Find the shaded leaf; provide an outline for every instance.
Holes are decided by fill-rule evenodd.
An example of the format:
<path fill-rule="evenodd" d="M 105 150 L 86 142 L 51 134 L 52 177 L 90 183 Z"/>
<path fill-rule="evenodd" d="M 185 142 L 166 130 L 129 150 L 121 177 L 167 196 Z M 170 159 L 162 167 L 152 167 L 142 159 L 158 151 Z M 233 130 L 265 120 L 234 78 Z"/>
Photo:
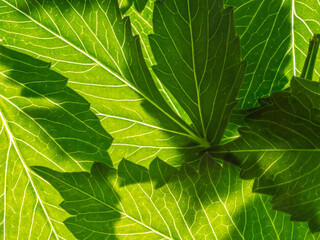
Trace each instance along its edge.
<path fill-rule="evenodd" d="M 201 162 L 197 173 L 190 165 L 184 164 L 179 171 L 157 158 L 152 162 L 149 171 L 145 168 L 125 160 L 120 163 L 117 171 L 105 165 L 97 163 L 93 166 L 90 174 L 84 172 L 76 173 L 62 173 L 41 167 L 34 167 L 35 172 L 47 180 L 57 188 L 64 199 L 61 206 L 73 216 L 64 222 L 70 230 L 79 239 L 98 239 L 102 238 L 123 239 L 232 239 L 289 239 L 319 239 L 318 235 L 313 237 L 305 225 L 298 223 L 291 223 L 288 217 L 270 210 L 268 198 L 251 193 L 252 182 L 246 181 L 233 177 L 238 174 L 238 169 L 232 165 L 226 164 L 222 167 L 217 165 L 210 159 L 205 157 Z"/>
<path fill-rule="evenodd" d="M 320 91 L 320 83 L 298 78 L 293 78 L 291 82 L 291 91 L 285 91 L 273 93 L 270 99 L 272 103 L 264 105 L 249 115 L 246 119 L 247 128 L 239 129 L 241 137 L 227 144 L 213 149 L 213 155 L 234 163 L 241 167 L 241 177 L 245 179 L 256 179 L 253 188 L 254 192 L 265 193 L 274 196 L 272 200 L 275 209 L 292 215 L 292 220 L 297 221 L 308 221 L 312 232 L 320 231 L 319 202 L 319 189 L 320 144 L 320 111 L 319 107 Z"/>
<path fill-rule="evenodd" d="M 114 163 L 118 164 L 123 157 L 147 166 L 154 157 L 158 156 L 167 162 L 175 166 L 181 165 L 181 161 L 196 162 L 200 158 L 196 153 L 209 145 L 207 140 L 186 122 L 187 118 L 179 116 L 178 112 L 168 105 L 159 91 L 145 63 L 138 36 L 133 36 L 130 22 L 128 17 L 122 17 L 116 0 L 104 1 L 43 1 L 41 5 L 36 0 L 28 1 L 0 0 L 0 7 L 0 33 L 2 44 L 26 52 L 41 59 L 52 62 L 53 69 L 68 77 L 70 86 L 87 99 L 91 104 L 92 110 L 100 117 L 103 127 L 113 136 L 114 140 L 110 153 Z M 224 79 L 228 73 L 227 84 L 219 84 L 219 79 L 213 78 L 211 73 L 206 76 L 205 84 L 212 87 L 211 93 L 203 93 L 203 101 L 211 102 L 216 95 L 215 105 L 206 110 L 203 104 L 198 106 L 202 113 L 206 112 L 206 121 L 211 137 L 215 144 L 221 139 L 231 111 L 236 102 L 237 88 L 240 84 L 243 65 L 239 71 L 240 58 L 239 51 L 239 44 L 233 28 L 233 18 L 231 9 L 224 10 L 220 0 L 214 6 L 211 0 L 209 4 L 217 9 L 211 11 L 209 16 L 207 10 L 197 16 L 197 20 L 192 24 L 195 29 L 210 17 L 215 16 L 211 19 L 210 26 L 219 26 L 217 34 L 211 39 L 207 49 L 217 51 L 218 44 L 228 42 L 220 48 L 221 54 L 225 54 L 226 65 L 231 67 L 228 72 L 214 67 L 215 60 L 210 58 L 207 65 L 201 62 L 201 69 L 208 65 L 207 69 L 212 69 Z M 198 56 L 205 54 L 200 47 L 207 38 L 211 37 L 213 33 L 209 33 L 193 46 L 198 46 L 194 54 Z M 186 0 L 178 4 L 185 9 L 189 6 Z M 232 93 L 219 90 L 233 88 Z M 157 8 L 166 8 L 166 1 Z M 211 57 L 215 57 L 218 52 L 212 52 Z M 219 25 L 220 17 L 225 22 Z M 221 118 L 211 117 L 212 115 L 221 116 Z M 199 6 L 204 6 L 200 1 Z"/>
<path fill-rule="evenodd" d="M 1 205 L 0 236 L 6 239 L 59 239 L 64 238 L 73 239 L 69 232 L 62 223 L 67 216 L 57 205 L 61 201 L 55 190 L 44 180 L 30 171 L 29 166 L 37 164 L 61 171 L 74 171 L 89 170 L 94 160 L 112 165 L 107 150 L 111 143 L 112 139 L 102 127 L 98 119 L 89 109 L 89 103 L 72 90 L 65 86 L 68 80 L 61 75 L 51 70 L 50 64 L 0 46 L 0 138 L 1 144 L 0 165 Z"/>

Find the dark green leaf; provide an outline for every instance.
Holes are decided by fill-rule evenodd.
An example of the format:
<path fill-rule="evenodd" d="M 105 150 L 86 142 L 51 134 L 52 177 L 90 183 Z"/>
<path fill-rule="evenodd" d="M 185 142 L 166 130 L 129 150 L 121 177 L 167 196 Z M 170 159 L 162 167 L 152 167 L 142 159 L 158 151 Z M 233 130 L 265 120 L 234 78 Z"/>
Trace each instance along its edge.
<path fill-rule="evenodd" d="M 232 109 L 237 103 L 236 99 L 245 69 L 245 63 L 240 61 L 240 46 L 239 39 L 235 33 L 232 8 L 223 9 L 223 0 L 211 1 L 179 1 L 173 0 L 156 4 L 154 11 L 154 35 L 149 36 L 152 49 L 157 65 L 152 68 L 160 80 L 178 101 L 181 106 L 189 116 L 198 133 L 211 143 L 216 144 L 221 140 Z"/>
<path fill-rule="evenodd" d="M 272 94 L 270 99 L 272 103 L 264 105 L 251 114 L 246 119 L 247 128 L 239 129 L 241 137 L 227 144 L 213 149 L 213 155 L 234 163 L 241 167 L 241 177 L 245 179 L 255 179 L 255 183 L 253 188 L 255 192 L 265 193 L 274 196 L 272 200 L 275 209 L 292 215 L 292 220 L 299 221 L 308 221 L 312 232 L 320 231 L 320 180 L 319 182 L 320 167 L 320 83 L 299 78 L 293 78 L 291 82 L 291 92 L 287 91 L 277 92 Z"/>

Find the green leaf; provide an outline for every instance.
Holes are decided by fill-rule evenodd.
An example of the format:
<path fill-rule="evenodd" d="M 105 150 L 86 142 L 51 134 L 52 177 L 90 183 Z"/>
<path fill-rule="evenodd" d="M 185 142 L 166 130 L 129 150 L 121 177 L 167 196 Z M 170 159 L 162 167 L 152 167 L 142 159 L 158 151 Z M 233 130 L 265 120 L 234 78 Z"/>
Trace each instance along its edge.
<path fill-rule="evenodd" d="M 47 168 L 33 166 L 33 170 L 47 180 L 57 188 L 64 199 L 61 206 L 73 216 L 66 220 L 65 224 L 78 239 L 103 239 L 107 238 L 126 239 L 235 239 L 290 239 L 319 239 L 318 235 L 313 237 L 305 225 L 298 223 L 291 223 L 288 217 L 283 214 L 277 214 L 269 209 L 268 198 L 251 193 L 252 182 L 245 181 L 232 177 L 238 174 L 238 169 L 232 165 L 226 164 L 222 167 L 216 165 L 213 160 L 206 157 L 201 160 L 198 173 L 186 163 L 178 170 L 156 158 L 151 164 L 149 170 L 125 160 L 120 163 L 117 171 L 103 164 L 98 163 L 93 166 L 90 174 L 85 172 L 75 173 L 60 173 Z"/>
<path fill-rule="evenodd" d="M 141 13 L 137 12 L 133 7 L 125 13 L 130 17 L 132 27 L 135 34 L 139 35 L 145 60 L 148 67 L 153 77 L 160 92 L 171 108 L 185 121 L 189 124 L 191 124 L 191 120 L 185 111 L 183 110 L 178 102 L 170 92 L 161 82 L 154 73 L 151 66 L 156 64 L 150 44 L 148 35 L 153 34 L 153 20 L 152 22 L 154 4 L 155 0 L 149 0 L 145 8 Z"/>
<path fill-rule="evenodd" d="M 245 69 L 245 63 L 240 61 L 240 46 L 239 39 L 235 33 L 232 8 L 223 9 L 223 0 L 202 2 L 188 1 L 166 1 L 162 3 L 156 3 L 154 11 L 154 34 L 149 36 L 151 46 L 157 65 L 152 68 L 160 80 L 177 100 L 188 115 L 200 135 L 211 143 L 216 144 L 221 140 L 232 109 L 237 103 L 236 99 Z"/>
<path fill-rule="evenodd" d="M 320 43 L 320 38 L 319 40 L 320 34 L 315 34 L 312 40 L 310 41 L 309 48 L 306 60 L 302 71 L 300 77 L 308 80 L 312 80 L 312 77 L 314 73 L 315 64 L 317 59 L 317 55 Z"/>
<path fill-rule="evenodd" d="M 320 187 L 319 178 L 319 171 L 320 163 L 318 160 L 320 156 L 320 83 L 307 80 L 300 78 L 293 78 L 291 82 L 291 92 L 287 91 L 277 92 L 272 94 L 270 100 L 272 102 L 261 107 L 247 117 L 246 122 L 247 128 L 239 129 L 241 137 L 225 145 L 213 149 L 213 155 L 217 157 L 221 157 L 238 165 L 242 168 L 241 177 L 245 179 L 256 179 L 253 189 L 256 192 L 265 193 L 274 196 L 272 200 L 275 209 L 292 215 L 292 220 L 299 221 L 308 221 L 312 232 L 320 231 L 319 196 Z"/>
<path fill-rule="evenodd" d="M 40 165 L 63 171 L 74 171 L 89 170 L 94 160 L 112 165 L 107 150 L 111 143 L 112 139 L 102 127 L 98 119 L 89 109 L 89 103 L 68 87 L 66 87 L 67 79 L 61 75 L 51 70 L 50 64 L 0 46 L 0 138 L 1 144 L 0 167 L 0 200 L 1 204 L 0 236 L 4 239 L 48 239 L 73 238 L 61 222 L 69 215 L 56 206 L 61 201 L 56 191 L 44 180 L 30 171 L 29 165 Z"/>
<path fill-rule="evenodd" d="M 43 60 L 52 62 L 53 69 L 69 78 L 69 86 L 85 97 L 91 104 L 92 110 L 100 117 L 103 126 L 112 136 L 114 140 L 110 153 L 114 163 L 118 164 L 123 157 L 147 166 L 156 155 L 174 166 L 180 165 L 182 161 L 197 162 L 199 157 L 195 154 L 208 145 L 208 141 L 192 127 L 169 106 L 160 93 L 145 63 L 138 36 L 133 36 L 130 22 L 128 17 L 122 17 L 116 0 L 104 1 L 45 1 L 41 4 L 34 0 L 28 1 L 0 0 L 0 7 L 0 38 L 5 46 L 23 51 Z M 208 43 L 207 49 L 210 53 L 207 64 L 198 61 L 200 68 L 197 73 L 201 75 L 201 70 L 207 68 L 205 80 L 198 90 L 203 91 L 205 85 L 210 87 L 202 94 L 198 91 L 194 91 L 195 85 L 188 84 L 189 90 L 195 94 L 201 95 L 202 103 L 197 107 L 198 115 L 202 112 L 211 135 L 208 139 L 213 140 L 217 143 L 222 136 L 231 110 L 235 104 L 237 89 L 241 82 L 241 75 L 244 69 L 244 64 L 240 63 L 239 44 L 233 28 L 232 9 L 222 10 L 222 0 L 215 2 L 221 7 L 209 13 L 216 18 L 210 20 L 210 27 L 219 26 L 215 35 Z M 214 33 L 209 33 L 194 43 L 194 52 L 190 48 L 185 52 L 200 58 L 201 55 L 206 56 L 200 47 Z M 226 59 L 225 68 L 231 67 L 227 70 L 215 67 L 215 61 L 222 62 L 215 57 L 218 52 L 213 48 L 218 46 L 221 41 L 220 51 L 221 57 Z M 209 17 L 207 9 L 198 16 L 192 27 L 202 26 L 202 20 L 206 21 Z M 157 9 L 166 8 L 166 2 L 159 3 Z M 217 71 L 216 76 L 221 76 L 221 79 L 212 77 L 211 70 Z M 186 10 L 189 6 L 185 0 L 182 7 Z M 184 99 L 175 92 L 174 96 L 178 100 Z M 154 21 L 161 21 L 160 16 L 156 16 Z M 232 88 L 232 92 L 220 90 Z M 203 101 L 211 103 L 203 106 Z M 162 59 L 156 59 L 158 64 Z M 211 6 L 215 1 L 210 1 Z M 220 20 L 224 21 L 219 25 Z"/>
<path fill-rule="evenodd" d="M 148 0 L 118 0 L 120 9 L 124 14 L 132 5 L 134 2 L 135 9 L 139 12 L 141 12 L 147 4 Z"/>
<path fill-rule="evenodd" d="M 148 1 L 149 0 L 134 0 L 134 4 L 136 9 L 140 12 L 143 10 L 146 5 Z"/>
<path fill-rule="evenodd" d="M 93 110 L 100 118 L 104 127 L 116 139 L 110 151 L 115 164 L 125 156 L 134 160 L 148 163 L 153 156 L 159 154 L 175 165 L 180 163 L 184 154 L 191 156 L 197 147 L 192 138 L 198 138 L 192 134 L 193 130 L 176 116 L 161 96 L 143 60 L 138 36 L 132 36 L 129 17 L 122 19 L 116 0 L 106 2 L 60 1 L 56 3 L 49 1 L 45 2 L 43 6 L 34 1 L 28 1 L 28 5 L 23 1 L 16 2 L 0 1 L 2 13 L 0 17 L 3 23 L 0 28 L 4 45 L 30 53 L 38 58 L 52 62 L 53 69 L 61 73 L 69 79 L 69 85 L 89 101 Z M 93 19 L 92 11 L 96 13 Z M 41 13 L 48 17 L 41 17 Z M 192 135 L 191 139 L 186 131 Z M 187 151 L 181 153 L 182 149 Z"/>
<path fill-rule="evenodd" d="M 269 96 L 271 92 L 283 89 L 288 86 L 290 79 L 294 76 L 300 76 L 303 69 L 303 64 L 308 51 L 308 44 L 313 35 L 320 32 L 320 6 L 319 1 L 315 0 L 302 1 L 294 0 L 277 0 L 273 1 L 263 0 L 225 0 L 226 4 L 235 6 L 236 32 L 240 35 L 243 59 L 248 62 L 247 70 L 239 97 L 240 102 L 239 108 L 248 108 L 258 106 L 258 98 Z M 320 76 L 320 65 L 317 63 L 315 72 L 313 79 L 318 80 Z"/>

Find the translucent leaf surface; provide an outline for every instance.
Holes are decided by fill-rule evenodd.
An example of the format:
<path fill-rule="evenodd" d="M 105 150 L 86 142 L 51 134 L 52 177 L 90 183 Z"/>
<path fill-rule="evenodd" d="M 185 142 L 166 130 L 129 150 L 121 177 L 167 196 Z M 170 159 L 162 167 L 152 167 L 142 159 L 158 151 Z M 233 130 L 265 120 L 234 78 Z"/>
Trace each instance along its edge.
<path fill-rule="evenodd" d="M 232 7 L 223 9 L 223 1 L 168 1 L 155 3 L 154 16 L 154 34 L 149 37 L 152 49 L 157 65 L 152 68 L 160 80 L 173 95 L 190 118 L 198 133 L 211 143 L 216 144 L 221 140 L 232 109 L 237 103 L 236 99 L 245 69 L 245 63 L 240 61 L 240 46 L 239 39 L 235 33 Z"/>
<path fill-rule="evenodd" d="M 190 165 L 184 164 L 179 171 L 159 159 L 154 160 L 148 169 L 124 160 L 120 163 L 117 171 L 105 165 L 97 163 L 92 167 L 91 174 L 85 172 L 77 173 L 62 173 L 41 167 L 33 168 L 36 172 L 56 187 L 64 199 L 61 206 L 73 216 L 64 222 L 70 230 L 79 239 L 170 239 L 214 239 L 218 240 L 237 239 L 319 239 L 316 235 L 312 236 L 304 224 L 290 222 L 288 216 L 271 211 L 268 203 L 269 199 L 260 195 L 251 193 L 252 182 L 233 177 L 238 174 L 238 169 L 232 165 L 226 164 L 222 167 L 216 165 L 213 160 L 204 158 L 200 164 L 198 173 Z"/>
<path fill-rule="evenodd" d="M 258 105 L 258 98 L 267 96 L 274 91 L 281 90 L 286 87 L 293 75 L 300 76 L 308 50 L 308 44 L 313 35 L 320 32 L 320 5 L 318 0 L 276 0 L 272 1 L 264 0 L 226 0 L 225 4 L 235 6 L 236 31 L 240 36 L 242 48 L 242 56 L 248 63 L 246 75 L 239 96 L 240 101 L 239 108 L 249 108 Z M 318 80 L 320 76 L 320 65 L 318 61 L 314 76 L 314 80 Z"/>
<path fill-rule="evenodd" d="M 255 192 L 265 193 L 274 196 L 272 200 L 275 209 L 292 215 L 292 220 L 297 221 L 308 221 L 312 232 L 320 232 L 319 199 L 320 184 L 319 180 L 320 118 L 320 104 L 319 82 L 314 82 L 300 78 L 293 78 L 291 82 L 291 92 L 287 91 L 278 92 L 271 94 L 270 104 L 265 104 L 249 115 L 246 119 L 247 128 L 239 129 L 241 137 L 225 145 L 213 149 L 213 155 L 235 163 L 241 167 L 241 177 L 247 179 L 256 179 L 253 188 Z"/>
<path fill-rule="evenodd" d="M 197 74 L 203 73 L 204 85 L 200 87 L 200 80 L 194 85 L 187 84 L 193 93 L 202 98 L 202 103 L 209 102 L 207 109 L 205 104 L 198 104 L 197 113 L 191 112 L 198 118 L 200 113 L 206 117 L 201 129 L 206 128 L 206 134 L 202 134 L 195 121 L 192 127 L 164 100 L 145 63 L 138 36 L 133 36 L 129 17 L 122 18 L 117 1 L 41 1 L 24 1 L 0 0 L 0 7 L 0 31 L 2 44 L 28 53 L 51 62 L 54 69 L 69 78 L 69 85 L 89 101 L 94 111 L 100 118 L 105 129 L 113 136 L 114 140 L 110 153 L 116 165 L 123 157 L 147 166 L 156 155 L 173 165 L 179 165 L 183 161 L 196 161 L 200 157 L 196 155 L 200 148 L 209 147 L 208 140 L 217 143 L 221 138 L 231 110 L 236 102 L 237 88 L 240 84 L 244 66 L 240 63 L 239 44 L 233 28 L 233 17 L 231 9 L 223 9 L 221 1 L 207 3 L 216 10 L 200 12 L 202 14 L 191 13 L 198 19 L 187 24 L 189 37 L 194 41 L 194 49 L 188 48 L 188 54 L 194 55 L 194 61 L 202 55 L 209 61 L 197 63 L 201 66 Z M 210 18 L 207 27 L 218 27 L 216 34 L 208 32 L 196 43 L 196 37 L 191 34 L 190 27 L 196 29 L 201 26 L 205 31 L 203 23 Z M 184 11 L 196 7 L 187 1 L 182 1 L 178 4 Z M 166 11 L 166 2 L 158 4 L 157 10 Z M 221 59 L 226 61 L 225 68 L 215 66 Z M 208 44 L 205 51 L 201 48 L 207 38 Z M 154 19 L 160 24 L 162 16 L 158 15 Z M 222 90 L 230 88 L 234 89 L 230 93 Z M 164 60 L 156 59 L 158 66 Z M 175 31 L 175 37 L 180 37 L 179 32 Z M 193 91 L 195 86 L 199 85 L 199 90 Z M 185 98 L 175 95 L 177 100 Z M 211 92 L 205 89 L 205 85 L 209 87 Z M 205 136 L 210 131 L 210 138 Z M 223 44 L 219 49 L 219 41 Z M 199 7 L 204 5 L 199 3 Z"/>
<path fill-rule="evenodd" d="M 102 127 L 97 117 L 90 111 L 88 102 L 71 89 L 65 86 L 67 82 L 66 78 L 55 72 L 51 71 L 49 64 L 0 46 L 0 123 L 1 127 L 0 134 L 1 147 L 0 162 L 1 205 L 0 236 L 4 239 L 72 239 L 71 235 L 62 223 L 68 215 L 61 209 L 57 207 L 60 199 L 56 191 L 44 180 L 30 171 L 29 165 L 40 165 L 63 171 L 89 170 L 94 160 L 112 165 L 111 161 L 107 152 L 112 140 Z"/>

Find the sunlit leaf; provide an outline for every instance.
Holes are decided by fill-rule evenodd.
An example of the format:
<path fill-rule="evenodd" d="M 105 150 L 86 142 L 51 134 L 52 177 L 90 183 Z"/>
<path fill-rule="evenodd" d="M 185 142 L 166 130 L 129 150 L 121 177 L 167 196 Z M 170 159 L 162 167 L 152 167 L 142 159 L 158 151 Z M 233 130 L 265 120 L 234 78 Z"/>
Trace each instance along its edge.
<path fill-rule="evenodd" d="M 97 163 L 92 167 L 91 174 L 85 172 L 75 173 L 62 173 L 41 167 L 32 168 L 40 175 L 58 189 L 65 201 L 60 205 L 73 216 L 66 220 L 65 223 L 72 233 L 79 239 L 103 239 L 107 238 L 128 239 L 212 239 L 220 240 L 235 239 L 320 239 L 316 236 L 312 236 L 307 227 L 300 223 L 291 223 L 288 216 L 270 211 L 269 199 L 260 195 L 251 193 L 252 182 L 233 177 L 239 173 L 237 167 L 227 164 L 220 168 L 212 159 L 204 157 L 200 164 L 198 173 L 188 164 L 183 165 L 179 171 L 159 159 L 155 159 L 148 169 L 124 160 L 120 163 L 117 171 L 105 165 Z"/>
<path fill-rule="evenodd" d="M 288 84 L 293 75 L 300 76 L 308 50 L 308 44 L 313 35 L 320 32 L 320 3 L 316 0 L 276 0 L 272 1 L 266 0 L 226 0 L 225 4 L 235 6 L 235 18 L 237 34 L 240 34 L 242 54 L 243 58 L 248 62 L 246 75 L 239 96 L 240 103 L 238 108 L 249 108 L 254 106 L 258 106 L 258 98 L 268 96 L 272 92 L 284 89 Z M 316 68 L 314 76 L 314 80 L 318 80 L 320 76 L 320 64 L 316 64 Z"/>
<path fill-rule="evenodd" d="M 29 170 L 31 165 L 40 165 L 63 171 L 74 171 L 89 170 L 94 160 L 112 165 L 107 150 L 111 143 L 112 139 L 101 126 L 98 118 L 90 111 L 88 102 L 71 89 L 65 86 L 67 82 L 66 78 L 50 69 L 49 64 L 0 46 L 0 138 L 1 144 L 0 153 L 0 203 L 0 236 L 4 239 L 72 239 L 69 232 L 61 222 L 68 216 L 58 205 L 60 198 L 55 190 L 45 181 Z"/>

